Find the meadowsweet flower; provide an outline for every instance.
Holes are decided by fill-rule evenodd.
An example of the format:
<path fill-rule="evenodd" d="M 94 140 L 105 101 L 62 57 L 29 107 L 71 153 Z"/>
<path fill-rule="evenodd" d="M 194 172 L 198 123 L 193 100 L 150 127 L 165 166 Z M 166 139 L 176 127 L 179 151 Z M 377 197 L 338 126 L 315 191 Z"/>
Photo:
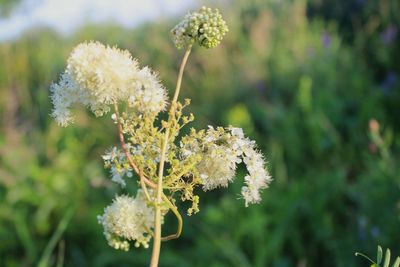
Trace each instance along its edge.
<path fill-rule="evenodd" d="M 125 195 L 118 196 L 114 199 L 112 204 L 104 209 L 104 214 L 98 217 L 98 222 L 104 227 L 104 234 L 110 246 L 114 247 L 116 249 L 129 250 L 129 241 L 135 241 L 135 247 L 139 247 L 141 245 L 146 248 L 148 247 L 148 243 L 152 237 L 150 232 L 154 224 L 154 209 L 146 204 L 144 194 L 139 189 L 136 199 Z"/>
<path fill-rule="evenodd" d="M 205 191 L 214 189 L 218 187 L 227 187 L 228 183 L 232 181 L 235 175 L 236 163 L 239 159 L 235 156 L 229 148 L 225 146 L 214 145 L 209 146 L 207 151 L 203 154 L 203 158 L 197 167 L 200 173 L 200 177 L 202 180 L 203 188 Z"/>
<path fill-rule="evenodd" d="M 258 203 L 261 201 L 260 190 L 267 188 L 269 183 L 272 181 L 271 177 L 266 170 L 264 165 L 265 165 L 263 157 L 261 153 L 255 150 L 255 147 L 250 146 L 244 150 L 244 154 L 243 161 L 247 168 L 249 174 L 244 177 L 245 182 L 245 186 L 243 186 L 241 192 L 244 199 L 246 207 L 250 204 L 254 203 Z"/>
<path fill-rule="evenodd" d="M 202 148 L 202 159 L 198 165 L 197 168 L 200 174 L 203 186 L 203 190 L 211 190 L 220 187 L 227 187 L 229 182 L 231 182 L 235 176 L 236 164 L 241 161 L 237 154 L 224 139 L 227 137 L 223 128 L 214 129 L 213 127 L 209 126 L 203 141 Z"/>
<path fill-rule="evenodd" d="M 147 67 L 140 69 L 136 60 L 132 58 L 129 52 L 115 48 L 108 47 L 98 42 L 81 43 L 73 50 L 68 60 L 68 64 L 58 83 L 51 86 L 51 96 L 54 107 L 52 115 L 60 125 L 65 126 L 74 120 L 70 110 L 71 105 L 75 103 L 80 103 L 90 108 L 96 116 L 101 116 L 110 110 L 110 105 L 121 101 L 127 102 L 141 113 L 156 114 L 165 108 L 166 104 L 166 91 L 159 81 L 156 75 Z"/>
<path fill-rule="evenodd" d="M 181 48 L 187 46 L 196 42 L 201 46 L 208 48 L 212 48 L 217 46 L 220 42 L 228 30 L 226 23 L 223 19 L 218 9 L 213 10 L 210 8 L 203 7 L 197 12 L 189 13 L 185 16 L 184 20 L 175 26 L 172 31 L 173 37 L 174 42 L 177 48 Z"/>
<path fill-rule="evenodd" d="M 102 156 L 104 163 L 104 164 L 106 168 L 110 168 L 111 180 L 116 183 L 120 184 L 123 187 L 127 186 L 126 185 L 126 181 L 122 178 L 125 176 L 130 177 L 132 177 L 132 169 L 127 161 L 126 156 L 124 152 L 115 147 L 111 148 L 106 154 Z"/>
<path fill-rule="evenodd" d="M 200 155 L 201 159 L 196 168 L 201 180 L 203 186 L 203 190 L 211 190 L 220 187 L 226 187 L 235 177 L 237 165 L 243 162 L 246 166 L 248 173 L 245 177 L 245 184 L 242 188 L 242 195 L 245 201 L 246 208 L 250 203 L 257 203 L 261 200 L 260 191 L 266 188 L 272 179 L 265 168 L 265 163 L 262 154 L 256 150 L 256 143 L 244 136 L 242 128 L 229 127 L 225 129 L 221 127 L 215 129 L 209 125 L 208 130 L 202 134 L 192 132 L 192 136 L 184 137 L 181 142 L 181 152 L 184 159 L 196 155 Z"/>
<path fill-rule="evenodd" d="M 262 154 L 256 149 L 256 142 L 245 137 L 241 128 L 229 127 L 227 129 L 231 135 L 229 143 L 231 144 L 232 148 L 237 153 L 241 155 L 242 160 L 246 166 L 248 173 L 244 178 L 245 184 L 241 190 L 242 197 L 244 198 L 246 208 L 248 204 L 259 203 L 261 200 L 260 190 L 267 188 L 272 179 L 265 167 L 265 162 Z"/>
<path fill-rule="evenodd" d="M 165 89 L 158 79 L 156 74 L 148 67 L 144 67 L 139 71 L 135 77 L 135 88 L 137 88 L 134 94 L 130 95 L 128 102 L 131 106 L 136 108 L 139 112 L 144 113 L 149 113 L 156 114 L 165 109 L 167 104 L 167 94 Z"/>
<path fill-rule="evenodd" d="M 70 110 L 70 106 L 74 103 L 78 102 L 80 97 L 81 97 L 79 92 L 78 94 L 79 86 L 75 81 L 68 73 L 64 72 L 61 76 L 60 80 L 58 84 L 53 84 L 50 89 L 51 93 L 52 93 L 51 97 L 54 108 L 52 112 L 52 115 L 60 125 L 65 127 L 73 121 L 73 117 Z"/>

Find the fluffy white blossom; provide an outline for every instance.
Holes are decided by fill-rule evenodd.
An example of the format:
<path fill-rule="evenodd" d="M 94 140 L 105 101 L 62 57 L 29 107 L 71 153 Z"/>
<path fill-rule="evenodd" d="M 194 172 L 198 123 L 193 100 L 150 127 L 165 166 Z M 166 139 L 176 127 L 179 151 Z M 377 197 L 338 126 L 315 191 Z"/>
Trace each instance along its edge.
<path fill-rule="evenodd" d="M 260 190 L 267 188 L 272 179 L 266 170 L 264 165 L 265 165 L 263 157 L 261 153 L 255 150 L 255 148 L 251 146 L 244 149 L 243 161 L 247 168 L 249 174 L 244 177 L 246 186 L 243 186 L 241 192 L 244 199 L 246 207 L 250 204 L 254 203 L 258 203 L 261 201 Z"/>
<path fill-rule="evenodd" d="M 109 111 L 110 109 L 109 105 L 120 102 L 127 102 L 141 113 L 145 113 L 156 114 L 165 108 L 166 104 L 166 90 L 161 84 L 156 75 L 147 67 L 140 69 L 136 60 L 132 58 L 129 52 L 113 47 L 109 47 L 97 42 L 81 43 L 74 49 L 68 59 L 68 64 L 64 73 L 62 74 L 59 82 L 51 86 L 51 96 L 54 107 L 52 115 L 60 125 L 65 126 L 74 120 L 70 110 L 71 106 L 75 103 L 80 103 L 90 108 L 96 116 L 100 116 Z"/>
<path fill-rule="evenodd" d="M 261 199 L 260 190 L 267 188 L 268 184 L 270 183 L 271 179 L 265 167 L 265 163 L 262 154 L 257 151 L 255 142 L 245 137 L 242 129 L 238 128 L 230 127 L 226 129 L 219 127 L 215 129 L 209 125 L 208 129 L 203 135 L 199 135 L 195 138 L 184 138 L 181 144 L 182 157 L 186 158 L 195 155 L 201 155 L 201 160 L 196 167 L 201 179 L 204 190 L 210 190 L 219 187 L 225 187 L 235 178 L 237 164 L 243 162 L 246 166 L 248 173 L 245 177 L 245 184 L 242 188 L 242 197 L 244 198 L 246 206 L 252 203 L 258 203 Z"/>
<path fill-rule="evenodd" d="M 246 166 L 248 173 L 244 178 L 245 182 L 245 186 L 243 186 L 241 192 L 243 197 L 245 201 L 245 205 L 247 208 L 248 204 L 259 203 L 261 200 L 260 190 L 267 188 L 272 179 L 265 167 L 265 161 L 263 155 L 256 148 L 256 142 L 245 137 L 242 128 L 228 127 L 228 131 L 230 132 L 231 136 L 229 142 L 233 150 L 235 150 L 237 154 L 240 154 L 243 161 Z"/>
<path fill-rule="evenodd" d="M 108 244 L 116 249 L 129 250 L 129 241 L 134 241 L 137 248 L 142 244 L 145 248 L 149 247 L 148 243 L 152 237 L 150 232 L 154 225 L 154 209 L 146 204 L 144 194 L 139 190 L 136 198 L 123 195 L 118 196 L 114 199 L 112 204 L 104 209 L 104 214 L 98 217 L 98 221 L 103 227 L 105 236 L 108 242 Z"/>
<path fill-rule="evenodd" d="M 132 177 L 132 169 L 129 165 L 124 152 L 115 147 L 113 147 L 113 148 L 106 152 L 106 154 L 102 156 L 104 163 L 106 168 L 110 168 L 111 179 L 112 181 L 117 183 L 124 187 L 126 186 L 126 182 L 123 178 L 124 176 L 131 177 Z"/>
<path fill-rule="evenodd" d="M 210 125 L 200 146 L 202 153 L 202 159 L 198 165 L 197 168 L 200 174 L 204 190 L 211 190 L 220 187 L 227 187 L 229 182 L 231 182 L 235 176 L 236 164 L 241 162 L 239 155 L 228 143 L 221 141 L 227 137 L 223 128 L 214 129 Z"/>
<path fill-rule="evenodd" d="M 73 121 L 73 117 L 70 110 L 70 106 L 74 103 L 79 102 L 81 95 L 79 91 L 79 85 L 75 81 L 68 73 L 64 72 L 61 76 L 60 80 L 58 84 L 53 84 L 50 89 L 52 94 L 51 98 L 54 107 L 52 113 L 52 115 L 61 126 L 66 126 Z"/>
<path fill-rule="evenodd" d="M 167 100 L 167 96 L 166 91 L 162 85 L 157 78 L 157 75 L 148 67 L 143 67 L 137 74 L 135 81 L 137 89 L 134 94 L 131 94 L 128 100 L 129 106 L 135 107 L 139 112 L 144 113 L 151 113 L 156 114 L 162 110 L 166 109 Z"/>
<path fill-rule="evenodd" d="M 214 189 L 218 187 L 227 187 L 229 182 L 231 182 L 235 176 L 236 164 L 240 159 L 228 148 L 227 147 L 211 144 L 208 148 L 206 152 L 204 152 L 203 157 L 197 168 L 199 170 L 204 190 L 210 190 Z"/>

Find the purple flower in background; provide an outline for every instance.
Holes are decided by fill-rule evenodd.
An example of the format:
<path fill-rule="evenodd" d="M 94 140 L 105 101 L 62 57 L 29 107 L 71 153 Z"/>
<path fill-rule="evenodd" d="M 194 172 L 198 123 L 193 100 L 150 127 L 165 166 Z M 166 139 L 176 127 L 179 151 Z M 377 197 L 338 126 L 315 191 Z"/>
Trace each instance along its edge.
<path fill-rule="evenodd" d="M 397 83 L 398 82 L 398 78 L 397 74 L 393 71 L 389 71 L 384 79 L 381 84 L 381 89 L 386 93 L 390 92 Z"/>
<path fill-rule="evenodd" d="M 390 25 L 390 26 L 386 28 L 382 33 L 381 31 L 380 37 L 383 42 L 387 45 L 389 45 L 394 41 L 397 36 L 398 29 L 394 25 Z"/>
<path fill-rule="evenodd" d="M 325 32 L 323 32 L 321 37 L 322 43 L 325 48 L 328 48 L 330 46 L 331 42 L 331 37 L 329 33 Z"/>

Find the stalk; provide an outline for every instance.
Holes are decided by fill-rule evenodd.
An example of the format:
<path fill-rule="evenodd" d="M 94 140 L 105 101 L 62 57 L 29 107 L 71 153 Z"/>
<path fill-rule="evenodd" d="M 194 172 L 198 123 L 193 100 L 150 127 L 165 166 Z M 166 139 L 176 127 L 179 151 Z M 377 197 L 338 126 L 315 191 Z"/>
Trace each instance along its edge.
<path fill-rule="evenodd" d="M 162 186 L 165 158 L 166 150 L 170 134 L 170 126 L 168 123 L 165 133 L 164 140 L 163 140 L 159 167 L 157 188 L 156 197 L 155 214 L 154 237 L 152 255 L 150 266 L 153 267 L 157 267 L 159 260 L 161 245 L 161 209 L 163 190 Z M 191 45 L 186 50 L 183 58 L 181 63 L 176 86 L 173 99 L 170 106 L 168 122 L 172 122 L 171 121 L 175 115 L 176 104 L 179 94 L 181 86 L 184 69 L 191 51 Z"/>

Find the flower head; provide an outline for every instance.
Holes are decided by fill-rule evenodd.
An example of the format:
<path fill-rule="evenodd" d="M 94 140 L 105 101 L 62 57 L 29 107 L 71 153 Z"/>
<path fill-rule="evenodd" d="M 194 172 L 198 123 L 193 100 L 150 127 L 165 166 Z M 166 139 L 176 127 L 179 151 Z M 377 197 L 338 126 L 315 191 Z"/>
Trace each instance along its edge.
<path fill-rule="evenodd" d="M 208 48 L 213 48 L 217 46 L 221 41 L 224 35 L 228 32 L 228 28 L 220 13 L 218 9 L 212 10 L 211 8 L 207 8 L 203 6 L 199 11 L 187 14 L 184 19 L 172 29 L 172 33 L 174 38 L 174 42 L 177 48 L 181 48 L 192 44 L 196 42 L 201 46 Z"/>
<path fill-rule="evenodd" d="M 256 150 L 254 146 L 250 146 L 244 149 L 243 160 L 247 168 L 248 173 L 245 177 L 245 186 L 243 186 L 241 192 L 244 199 L 247 208 L 248 204 L 259 203 L 261 200 L 260 190 L 267 188 L 269 183 L 273 180 L 265 168 L 265 163 L 262 154 Z"/>
<path fill-rule="evenodd" d="M 59 82 L 51 86 L 51 97 L 54 107 L 52 115 L 60 125 L 65 126 L 74 120 L 69 108 L 75 103 L 80 103 L 90 108 L 96 116 L 101 116 L 110 110 L 109 105 L 121 102 L 129 102 L 130 106 L 136 108 L 138 112 L 146 114 L 156 114 L 165 108 L 166 104 L 166 91 L 159 81 L 154 73 L 147 67 L 140 69 L 136 60 L 132 58 L 129 52 L 113 47 L 109 47 L 97 42 L 81 43 L 73 50 L 68 60 L 68 65 Z"/>
<path fill-rule="evenodd" d="M 114 199 L 112 204 L 104 209 L 104 214 L 98 217 L 98 222 L 104 227 L 104 234 L 110 246 L 114 247 L 116 249 L 129 250 L 129 241 L 135 241 L 135 246 L 138 247 L 142 245 L 147 248 L 151 237 L 150 229 L 152 229 L 154 222 L 154 209 L 150 207 L 146 204 L 142 191 L 138 191 L 136 198 L 129 197 L 124 195 L 118 196 Z"/>
<path fill-rule="evenodd" d="M 196 166 L 196 169 L 199 174 L 201 182 L 205 191 L 214 189 L 218 187 L 225 187 L 235 178 L 237 164 L 243 162 L 246 166 L 248 173 L 245 177 L 245 184 L 242 188 L 242 195 L 245 201 L 246 208 L 250 203 L 258 203 L 261 199 L 260 191 L 268 187 L 268 185 L 272 180 L 265 167 L 264 159 L 261 153 L 257 151 L 255 142 L 245 137 L 242 129 L 231 127 L 225 128 L 219 127 L 215 129 L 210 126 L 206 132 L 192 133 L 193 136 L 188 136 L 183 138 L 181 144 L 181 152 L 184 159 L 194 155 L 198 155 L 202 158 Z"/>
<path fill-rule="evenodd" d="M 220 127 L 215 129 L 210 125 L 200 146 L 202 150 L 202 159 L 197 166 L 203 186 L 203 190 L 211 190 L 220 187 L 227 187 L 229 182 L 231 182 L 235 176 L 236 164 L 241 162 L 239 155 L 227 142 L 227 136 L 224 129 Z"/>

